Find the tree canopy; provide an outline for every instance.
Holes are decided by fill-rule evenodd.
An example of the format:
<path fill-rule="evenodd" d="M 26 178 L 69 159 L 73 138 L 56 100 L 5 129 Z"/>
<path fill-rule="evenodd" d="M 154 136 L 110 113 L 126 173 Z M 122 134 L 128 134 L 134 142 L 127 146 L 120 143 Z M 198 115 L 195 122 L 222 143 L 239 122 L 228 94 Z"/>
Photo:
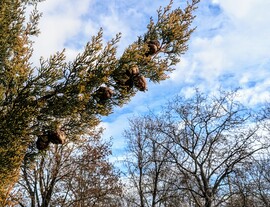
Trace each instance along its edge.
<path fill-rule="evenodd" d="M 269 171 L 269 143 L 268 139 L 269 133 L 269 123 L 262 119 L 252 110 L 238 102 L 236 92 L 222 92 L 213 96 L 208 96 L 198 91 L 190 98 L 177 97 L 162 107 L 162 111 L 156 114 L 151 112 L 147 115 L 131 119 L 130 126 L 125 132 L 125 137 L 128 141 L 128 153 L 126 161 L 127 172 L 126 176 L 129 181 L 131 193 L 125 195 L 128 206 L 187 206 L 208 207 L 231 206 L 269 206 L 270 196 L 269 192 L 270 184 L 268 175 Z"/>

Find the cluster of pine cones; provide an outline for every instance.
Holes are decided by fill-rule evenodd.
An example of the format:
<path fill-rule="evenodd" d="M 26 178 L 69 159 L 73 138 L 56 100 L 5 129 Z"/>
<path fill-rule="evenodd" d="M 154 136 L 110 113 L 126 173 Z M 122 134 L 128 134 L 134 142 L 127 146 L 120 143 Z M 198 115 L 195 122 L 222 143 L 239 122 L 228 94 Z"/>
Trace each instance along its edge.
<path fill-rule="evenodd" d="M 126 88 L 127 91 L 131 90 L 134 86 L 139 90 L 142 91 L 146 91 L 147 89 L 147 82 L 144 76 L 140 74 L 140 73 L 139 69 L 137 65 L 133 65 L 128 69 L 126 70 L 124 74 L 118 74 L 115 76 L 113 76 L 116 83 L 121 87 Z M 96 95 L 101 101 L 105 101 L 109 99 L 113 96 L 113 90 L 108 87 L 102 86 L 96 91 Z M 145 54 L 146 57 L 155 55 L 159 51 L 160 47 L 160 44 L 158 40 L 151 40 L 147 42 L 148 47 L 148 51 Z"/>

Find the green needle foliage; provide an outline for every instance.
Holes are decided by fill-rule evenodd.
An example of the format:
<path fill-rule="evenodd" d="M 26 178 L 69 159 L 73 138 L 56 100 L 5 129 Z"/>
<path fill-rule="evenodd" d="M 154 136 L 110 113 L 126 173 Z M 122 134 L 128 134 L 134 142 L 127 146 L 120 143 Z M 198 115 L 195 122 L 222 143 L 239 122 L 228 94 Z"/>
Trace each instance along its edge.
<path fill-rule="evenodd" d="M 60 127 L 70 141 L 82 134 L 87 134 L 88 130 L 96 126 L 100 121 L 100 117 L 112 113 L 113 107 L 125 104 L 140 90 L 146 90 L 145 78 L 154 82 L 158 82 L 167 78 L 167 75 L 179 61 L 179 57 L 187 50 L 187 43 L 194 28 L 190 28 L 194 17 L 193 13 L 199 0 L 191 0 L 184 9 L 172 9 L 173 1 L 166 7 L 158 9 L 158 17 L 156 23 L 151 19 L 145 34 L 141 36 L 125 50 L 121 57 L 116 57 L 117 45 L 120 39 L 120 34 L 104 45 L 102 41 L 102 30 L 87 43 L 82 53 L 77 55 L 74 61 L 67 62 L 64 50 L 53 55 L 48 59 L 40 59 L 40 66 L 32 67 L 29 60 L 32 54 L 32 43 L 30 37 L 38 34 L 38 22 L 41 15 L 35 8 L 27 20 L 25 13 L 26 6 L 38 4 L 38 0 L 1 0 L 0 9 L 0 132 L 0 203 L 5 204 L 6 197 L 16 181 L 21 163 L 30 144 L 35 142 L 39 136 L 47 130 L 53 130 Z M 140 70 L 133 74 L 130 69 L 135 66 Z M 150 44 L 151 41 L 158 41 L 157 45 Z"/>

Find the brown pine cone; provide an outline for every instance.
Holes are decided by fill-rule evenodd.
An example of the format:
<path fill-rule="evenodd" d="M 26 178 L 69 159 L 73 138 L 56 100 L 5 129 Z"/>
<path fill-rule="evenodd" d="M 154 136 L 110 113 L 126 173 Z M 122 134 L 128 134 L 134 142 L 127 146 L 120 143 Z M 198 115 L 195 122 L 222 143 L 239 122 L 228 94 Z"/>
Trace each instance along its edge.
<path fill-rule="evenodd" d="M 147 90 L 147 82 L 144 76 L 140 75 L 139 75 L 135 77 L 134 80 L 134 84 L 137 89 L 138 87 L 138 90 L 143 91 Z"/>

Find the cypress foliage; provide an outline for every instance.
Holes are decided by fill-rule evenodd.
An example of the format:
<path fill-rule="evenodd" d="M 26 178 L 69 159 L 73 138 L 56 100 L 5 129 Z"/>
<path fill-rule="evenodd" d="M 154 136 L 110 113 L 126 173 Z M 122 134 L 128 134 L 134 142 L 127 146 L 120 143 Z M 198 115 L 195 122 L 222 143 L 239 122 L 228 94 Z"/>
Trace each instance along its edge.
<path fill-rule="evenodd" d="M 35 8 L 31 14 L 28 21 L 25 15 L 25 8 L 32 4 L 36 4 L 40 0 L 1 0 L 0 9 L 0 132 L 0 203 L 6 206 L 6 198 L 17 179 L 19 169 L 28 147 L 40 137 L 51 131 L 61 130 L 70 141 L 74 139 L 99 123 L 100 117 L 112 113 L 113 107 L 125 105 L 141 88 L 137 83 L 133 84 L 133 78 L 126 73 L 133 67 L 138 67 L 138 76 L 154 82 L 158 82 L 167 78 L 167 73 L 173 70 L 175 65 L 179 62 L 179 58 L 187 49 L 187 42 L 194 28 L 190 28 L 194 16 L 193 12 L 199 0 L 193 0 L 183 9 L 172 9 L 173 0 L 167 7 L 159 9 L 157 23 L 151 19 L 145 33 L 126 49 L 121 57 L 116 57 L 117 44 L 120 39 L 120 33 L 107 44 L 102 44 L 102 30 L 87 43 L 83 51 L 71 62 L 66 61 L 64 50 L 53 55 L 49 59 L 40 59 L 40 65 L 35 68 L 31 66 L 29 60 L 32 54 L 32 43 L 30 39 L 31 35 L 38 35 L 38 22 L 41 15 Z M 154 52 L 148 42 L 155 42 Z M 110 95 L 101 94 L 104 91 Z M 104 86 L 106 90 L 101 90 Z"/>

